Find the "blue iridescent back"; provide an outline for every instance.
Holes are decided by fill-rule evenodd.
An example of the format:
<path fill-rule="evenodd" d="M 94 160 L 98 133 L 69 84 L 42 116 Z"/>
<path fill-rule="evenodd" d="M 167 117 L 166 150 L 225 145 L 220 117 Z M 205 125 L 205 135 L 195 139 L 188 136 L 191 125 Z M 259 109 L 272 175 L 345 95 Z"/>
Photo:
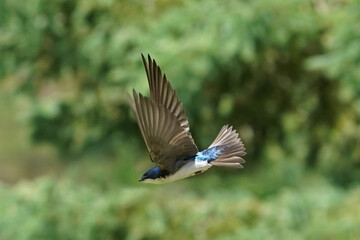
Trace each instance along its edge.
<path fill-rule="evenodd" d="M 197 161 L 206 161 L 210 162 L 216 159 L 222 153 L 222 149 L 221 149 L 216 146 L 215 146 L 197 153 L 197 154 L 194 160 Z"/>

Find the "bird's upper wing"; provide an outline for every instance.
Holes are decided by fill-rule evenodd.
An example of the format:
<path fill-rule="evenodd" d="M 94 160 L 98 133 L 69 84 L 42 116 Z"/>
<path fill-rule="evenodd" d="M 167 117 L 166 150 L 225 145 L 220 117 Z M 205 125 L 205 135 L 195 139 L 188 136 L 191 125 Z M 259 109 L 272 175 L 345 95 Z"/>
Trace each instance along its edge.
<path fill-rule="evenodd" d="M 163 105 L 155 102 L 146 97 L 145 97 L 133 90 L 134 102 L 128 94 L 127 95 L 132 111 L 138 124 L 147 147 L 152 161 L 163 170 L 171 172 L 176 169 L 176 160 L 180 160 L 186 157 L 195 155 L 197 152 L 197 148 L 187 130 L 182 126 L 176 116 L 167 108 Z"/>
<path fill-rule="evenodd" d="M 192 140 L 190 132 L 189 123 L 185 115 L 185 111 L 180 100 L 178 99 L 176 91 L 172 88 L 164 73 L 162 76 L 161 68 L 156 64 L 156 61 L 151 59 L 150 55 L 148 55 L 148 64 L 146 61 L 145 57 L 141 54 L 144 65 L 148 80 L 150 89 L 151 100 L 157 104 L 161 104 L 173 114 L 180 123 L 181 127 L 184 128 Z"/>

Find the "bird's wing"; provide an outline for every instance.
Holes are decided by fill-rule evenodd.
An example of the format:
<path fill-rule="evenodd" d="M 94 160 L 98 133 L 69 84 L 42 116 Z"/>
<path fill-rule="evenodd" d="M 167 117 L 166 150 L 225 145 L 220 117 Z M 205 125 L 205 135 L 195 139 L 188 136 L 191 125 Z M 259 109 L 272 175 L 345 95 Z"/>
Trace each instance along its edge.
<path fill-rule="evenodd" d="M 160 68 L 157 64 L 155 60 L 151 59 L 150 55 L 148 55 L 148 64 L 146 61 L 145 57 L 141 54 L 147 76 L 149 84 L 150 89 L 150 93 L 152 101 L 156 103 L 162 105 L 167 109 L 177 118 L 180 123 L 181 127 L 185 129 L 188 134 L 192 140 L 192 137 L 190 131 L 189 124 L 188 120 L 185 115 L 185 111 L 180 100 L 179 100 L 176 92 L 171 86 L 164 73 L 163 75 Z"/>
<path fill-rule="evenodd" d="M 192 139 L 189 135 L 185 128 L 181 126 L 180 122 L 173 113 L 162 105 L 154 102 L 133 90 L 134 102 L 128 94 L 127 95 L 132 111 L 138 124 L 147 147 L 152 161 L 163 170 L 171 172 L 176 169 L 176 161 L 189 156 L 194 156 L 197 152 L 197 148 Z"/>

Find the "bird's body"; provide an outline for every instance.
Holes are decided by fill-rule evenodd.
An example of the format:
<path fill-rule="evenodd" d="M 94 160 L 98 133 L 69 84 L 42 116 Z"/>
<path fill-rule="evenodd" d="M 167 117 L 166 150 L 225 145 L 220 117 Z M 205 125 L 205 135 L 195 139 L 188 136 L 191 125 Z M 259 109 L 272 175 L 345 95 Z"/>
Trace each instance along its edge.
<path fill-rule="evenodd" d="M 148 64 L 143 56 L 142 56 L 150 88 L 151 99 L 145 97 L 133 90 L 134 102 L 128 94 L 128 98 L 131 108 L 147 146 L 151 160 L 157 165 L 149 170 L 141 177 L 140 181 L 150 183 L 160 184 L 174 181 L 199 174 L 207 170 L 212 166 L 218 166 L 238 168 L 243 168 L 242 164 L 246 162 L 242 157 L 246 154 L 244 146 L 235 130 L 226 125 L 220 131 L 217 137 L 207 150 L 202 151 L 198 151 L 190 132 L 189 124 L 184 111 L 182 104 L 179 100 L 175 91 L 162 73 L 155 61 L 148 56 Z"/>
<path fill-rule="evenodd" d="M 163 177 L 158 177 L 154 179 L 150 178 L 143 180 L 143 182 L 148 183 L 161 184 L 175 181 L 192 176 L 197 175 L 209 169 L 212 165 L 207 162 L 208 161 L 200 160 L 202 161 L 194 160 L 187 160 L 177 171 L 173 173 L 168 175 L 164 175 Z M 155 167 L 153 168 L 157 168 L 159 167 Z"/>
<path fill-rule="evenodd" d="M 216 149 L 216 147 L 212 147 L 214 148 L 207 149 L 201 152 L 198 152 L 196 156 L 189 157 L 184 159 L 180 161 L 181 165 L 179 169 L 171 174 L 161 174 L 160 168 L 154 167 L 159 169 L 154 170 L 159 172 L 160 177 L 153 179 L 147 179 L 143 181 L 146 183 L 153 183 L 158 184 L 170 182 L 185 178 L 192 176 L 197 175 L 204 172 L 209 169 L 213 165 L 209 164 L 222 152 Z"/>

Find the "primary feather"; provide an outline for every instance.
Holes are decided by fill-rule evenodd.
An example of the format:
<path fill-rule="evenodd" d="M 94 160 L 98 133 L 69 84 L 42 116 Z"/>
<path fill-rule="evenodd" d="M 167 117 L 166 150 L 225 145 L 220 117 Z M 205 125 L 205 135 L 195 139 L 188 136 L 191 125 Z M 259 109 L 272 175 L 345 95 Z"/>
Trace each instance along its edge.
<path fill-rule="evenodd" d="M 131 96 L 127 95 L 132 110 L 138 124 L 147 147 L 152 161 L 163 170 L 169 172 L 180 166 L 175 164 L 176 161 L 196 154 L 197 152 L 197 148 L 193 142 L 192 138 L 188 134 L 174 115 L 167 109 L 163 105 L 157 104 L 146 97 L 145 97 L 133 90 L 134 101 L 132 101 Z"/>

